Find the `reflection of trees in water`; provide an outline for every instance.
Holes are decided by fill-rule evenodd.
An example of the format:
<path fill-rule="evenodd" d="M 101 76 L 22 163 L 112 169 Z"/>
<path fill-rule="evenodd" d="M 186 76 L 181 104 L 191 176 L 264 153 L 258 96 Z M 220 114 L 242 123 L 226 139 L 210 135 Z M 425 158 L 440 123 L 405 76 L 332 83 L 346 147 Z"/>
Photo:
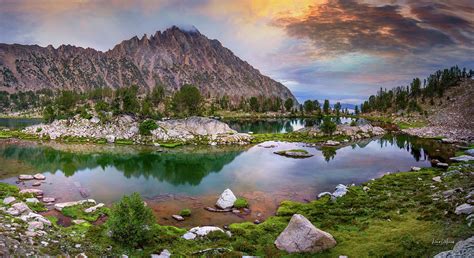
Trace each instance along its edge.
<path fill-rule="evenodd" d="M 333 159 L 336 155 L 336 148 L 329 147 L 327 148 L 322 148 L 322 150 L 321 150 L 324 157 L 327 162 L 328 162 Z"/>
<path fill-rule="evenodd" d="M 434 158 L 444 161 L 449 160 L 449 157 L 453 156 L 455 152 L 455 148 L 450 145 L 444 144 L 436 140 L 424 139 L 407 135 L 392 135 L 388 134 L 377 140 L 381 148 L 391 146 L 395 146 L 406 151 L 411 154 L 416 161 L 427 160 Z M 336 148 L 322 148 L 321 150 L 325 160 L 329 162 L 330 160 L 334 159 L 336 152 Z M 360 148 L 364 148 L 370 144 L 374 139 L 367 138 L 369 139 L 360 140 L 351 145 L 352 149 Z"/>
<path fill-rule="evenodd" d="M 205 176 L 212 172 L 216 173 L 222 170 L 224 166 L 233 160 L 243 151 L 226 151 L 211 153 L 168 153 L 140 152 L 133 154 L 104 153 L 88 154 L 75 153 L 59 151 L 52 148 L 42 147 L 27 147 L 9 146 L 0 150 L 0 155 L 9 159 L 16 159 L 32 165 L 41 171 L 49 171 L 53 173 L 60 169 L 67 176 L 71 176 L 76 172 L 80 170 L 97 168 L 99 165 L 103 170 L 107 167 L 114 167 L 123 173 L 127 178 L 144 176 L 145 178 L 151 177 L 176 185 L 185 184 L 198 185 Z"/>
<path fill-rule="evenodd" d="M 446 161 L 450 157 L 454 155 L 455 151 L 454 147 L 450 145 L 441 143 L 441 142 L 435 140 L 425 139 L 407 135 L 392 135 L 388 134 L 378 140 L 382 148 L 386 144 L 394 145 L 401 149 L 404 149 L 408 152 L 414 157 L 416 161 L 423 160 L 428 160 L 434 158 Z"/>

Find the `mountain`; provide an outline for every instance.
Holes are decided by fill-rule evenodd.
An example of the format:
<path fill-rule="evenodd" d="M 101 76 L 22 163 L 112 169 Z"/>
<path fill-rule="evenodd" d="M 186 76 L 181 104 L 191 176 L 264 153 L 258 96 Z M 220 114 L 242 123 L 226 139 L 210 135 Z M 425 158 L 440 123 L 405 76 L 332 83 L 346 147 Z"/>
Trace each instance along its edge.
<path fill-rule="evenodd" d="M 145 35 L 141 38 L 136 37 L 123 41 L 112 49 L 105 52 L 68 45 L 62 45 L 57 48 L 51 46 L 43 47 L 36 45 L 0 44 L 0 90 L 11 92 L 31 90 L 37 90 L 45 88 L 83 91 L 100 87 L 118 88 L 135 84 L 143 91 L 149 90 L 157 84 L 162 84 L 168 92 L 174 92 L 184 84 L 189 83 L 196 85 L 204 96 L 220 97 L 227 94 L 232 100 L 237 101 L 242 97 L 257 96 L 262 95 L 279 97 L 283 99 L 292 98 L 296 100 L 288 88 L 268 77 L 263 75 L 256 69 L 235 55 L 218 41 L 209 39 L 197 30 L 183 30 L 174 26 L 162 32 L 158 31 L 149 38 Z"/>

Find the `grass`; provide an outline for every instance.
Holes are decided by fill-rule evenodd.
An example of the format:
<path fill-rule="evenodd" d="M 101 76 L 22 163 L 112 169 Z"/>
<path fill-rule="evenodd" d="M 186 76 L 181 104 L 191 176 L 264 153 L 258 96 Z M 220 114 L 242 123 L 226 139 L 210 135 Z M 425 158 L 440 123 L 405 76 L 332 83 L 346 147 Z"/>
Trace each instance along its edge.
<path fill-rule="evenodd" d="M 115 143 L 121 145 L 132 145 L 135 143 L 131 140 L 125 139 L 119 139 L 115 140 Z"/>
<path fill-rule="evenodd" d="M 319 143 L 324 142 L 328 140 L 342 141 L 350 137 L 340 135 L 334 136 L 328 136 L 330 135 L 322 136 L 311 136 L 306 133 L 296 132 L 291 132 L 289 133 L 279 133 L 257 134 L 253 134 L 252 143 L 261 143 L 267 141 L 277 141 L 294 142 L 315 143 Z"/>
<path fill-rule="evenodd" d="M 47 253 L 52 255 L 64 253 L 75 254 L 74 244 L 79 243 L 84 247 L 81 251 L 93 256 L 116 256 L 124 254 L 131 256 L 146 256 L 167 249 L 175 256 L 191 256 L 198 251 L 209 248 L 230 248 L 226 256 L 252 255 L 270 257 L 288 256 L 311 257 L 337 257 L 341 255 L 352 257 L 427 257 L 452 248 L 454 244 L 440 245 L 432 245 L 433 239 L 456 241 L 472 236 L 472 228 L 468 227 L 464 215 L 456 215 L 454 211 L 456 206 L 465 201 L 466 192 L 453 195 L 447 202 L 442 196 L 443 191 L 459 187 L 466 190 L 474 188 L 474 176 L 471 172 L 474 167 L 474 163 L 456 163 L 447 170 L 460 172 L 447 175 L 443 169 L 425 168 L 417 172 L 405 172 L 390 174 L 358 186 L 350 187 L 346 195 L 333 201 L 328 196 L 306 203 L 287 201 L 282 202 L 275 215 L 268 218 L 262 223 L 257 225 L 249 222 L 231 224 L 228 229 L 233 233 L 231 238 L 218 233 L 197 240 L 187 241 L 181 237 L 187 230 L 169 226 L 163 226 L 156 224 L 150 229 L 153 235 L 151 242 L 143 245 L 140 249 L 128 249 L 112 241 L 107 235 L 108 230 L 106 225 L 97 226 L 86 223 L 65 228 L 58 227 L 49 235 L 53 239 L 59 238 L 61 243 L 48 246 Z M 274 241 L 287 225 L 290 218 L 295 213 L 302 214 L 317 227 L 333 235 L 338 244 L 333 248 L 322 253 L 290 255 L 274 247 Z M 84 219 L 82 211 L 84 207 L 70 207 L 62 210 L 72 216 Z M 0 183 L 0 190 L 14 193 L 15 189 Z M 436 176 L 442 176 L 443 182 L 438 184 L 431 179 Z M 207 253 L 200 256 L 217 256 L 217 253 Z"/>
<path fill-rule="evenodd" d="M 239 197 L 234 203 L 234 207 L 238 209 L 245 208 L 247 208 L 249 206 L 248 202 L 245 198 Z"/>
<path fill-rule="evenodd" d="M 399 128 L 402 129 L 418 128 L 425 127 L 427 125 L 426 122 L 418 121 L 414 121 L 409 123 L 407 122 L 400 122 L 396 123 Z"/>
<path fill-rule="evenodd" d="M 187 208 L 186 209 L 182 209 L 179 214 L 180 216 L 187 217 L 191 216 L 191 210 Z"/>
<path fill-rule="evenodd" d="M 0 182 L 0 199 L 3 199 L 7 197 L 12 196 L 18 197 L 19 192 L 19 188 L 17 186 L 8 184 L 6 183 Z"/>
<path fill-rule="evenodd" d="M 61 212 L 62 212 L 63 215 L 70 217 L 74 219 L 80 219 L 85 220 L 91 222 L 97 221 L 97 220 L 100 216 L 107 215 L 109 212 L 109 208 L 103 207 L 99 208 L 94 212 L 90 213 L 86 213 L 84 210 L 95 205 L 96 204 L 90 203 L 82 203 L 84 204 L 80 204 L 63 208 Z"/>

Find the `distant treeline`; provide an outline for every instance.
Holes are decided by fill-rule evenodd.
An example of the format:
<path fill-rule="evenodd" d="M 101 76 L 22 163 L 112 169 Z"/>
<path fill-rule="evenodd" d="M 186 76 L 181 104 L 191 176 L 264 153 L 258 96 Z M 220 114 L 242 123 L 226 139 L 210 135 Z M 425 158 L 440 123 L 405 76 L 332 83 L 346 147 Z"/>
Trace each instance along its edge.
<path fill-rule="evenodd" d="M 136 86 L 125 87 L 114 89 L 104 87 L 82 92 L 67 90 L 58 90 L 44 89 L 37 91 L 20 92 L 11 94 L 4 91 L 0 91 L 0 112 L 4 112 L 36 110 L 42 112 L 46 121 L 68 118 L 78 114 L 85 118 L 90 118 L 96 114 L 102 119 L 116 115 L 127 114 L 138 116 L 143 119 L 150 118 L 159 118 L 163 116 L 174 116 L 181 117 L 193 115 L 214 115 L 218 110 L 263 113 L 268 112 L 289 112 L 300 115 L 316 115 L 349 113 L 347 109 L 343 110 L 340 103 L 336 103 L 333 110 L 330 106 L 329 100 L 325 100 L 322 105 L 316 100 L 308 100 L 298 106 L 294 99 L 290 98 L 284 100 L 278 97 L 254 96 L 243 98 L 238 101 L 231 101 L 230 97 L 226 95 L 219 97 L 203 96 L 197 87 L 190 85 L 183 85 L 177 92 L 166 92 L 164 85 L 156 85 L 153 89 L 143 92 Z"/>
<path fill-rule="evenodd" d="M 377 94 L 369 97 L 369 99 L 362 104 L 360 110 L 365 113 L 376 111 L 383 112 L 396 112 L 401 110 L 409 112 L 417 111 L 418 112 L 422 112 L 419 102 L 424 103 L 428 101 L 431 105 L 434 105 L 434 99 L 443 97 L 444 93 L 450 88 L 459 84 L 462 79 L 474 77 L 474 71 L 464 68 L 461 70 L 458 66 L 454 66 L 448 69 L 439 70 L 429 76 L 421 82 L 420 78 L 414 78 L 409 86 L 400 86 L 389 90 L 381 88 Z M 356 107 L 356 112 L 358 112 L 358 107 Z"/>

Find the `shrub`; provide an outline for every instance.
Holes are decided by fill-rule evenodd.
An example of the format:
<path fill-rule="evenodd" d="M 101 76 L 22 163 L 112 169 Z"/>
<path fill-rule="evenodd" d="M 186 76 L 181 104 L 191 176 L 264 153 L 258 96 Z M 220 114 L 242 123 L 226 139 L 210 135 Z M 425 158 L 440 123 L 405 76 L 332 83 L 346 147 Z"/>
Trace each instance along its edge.
<path fill-rule="evenodd" d="M 335 132 L 336 128 L 336 124 L 334 122 L 333 123 L 329 117 L 325 117 L 323 120 L 323 122 L 320 126 L 320 128 L 323 132 L 324 133 L 330 135 Z"/>
<path fill-rule="evenodd" d="M 151 131 L 158 128 L 158 126 L 155 122 L 154 120 L 148 119 L 140 123 L 139 127 L 139 131 L 141 135 L 151 135 Z"/>
<path fill-rule="evenodd" d="M 350 126 L 356 126 L 357 124 L 358 123 L 354 120 L 352 120 L 350 124 Z"/>
<path fill-rule="evenodd" d="M 234 207 L 237 208 L 244 208 L 248 207 L 248 201 L 246 199 L 239 197 L 234 203 Z"/>
<path fill-rule="evenodd" d="M 39 126 L 36 130 L 37 133 L 41 132 L 42 130 L 41 126 L 40 128 Z"/>
<path fill-rule="evenodd" d="M 143 201 L 138 193 L 134 193 L 130 196 L 125 196 L 111 208 L 110 216 L 107 222 L 108 227 L 111 232 L 113 239 L 126 246 L 137 247 L 146 245 L 152 239 L 152 232 L 151 230 L 155 223 L 155 217 L 154 217 L 151 209 L 145 206 Z"/>
<path fill-rule="evenodd" d="M 182 209 L 179 214 L 180 215 L 184 217 L 188 217 L 191 216 L 191 210 L 186 208 L 187 209 Z"/>

